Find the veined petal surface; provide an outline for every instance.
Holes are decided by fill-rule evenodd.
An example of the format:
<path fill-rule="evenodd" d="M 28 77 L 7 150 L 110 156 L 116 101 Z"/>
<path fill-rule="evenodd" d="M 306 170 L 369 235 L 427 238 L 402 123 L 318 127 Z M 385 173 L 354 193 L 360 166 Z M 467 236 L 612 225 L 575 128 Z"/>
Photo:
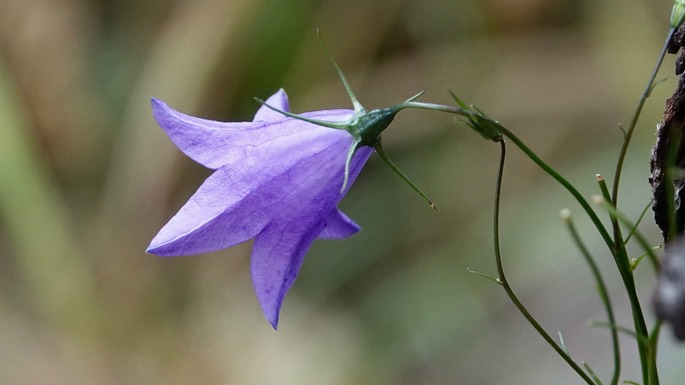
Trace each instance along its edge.
<path fill-rule="evenodd" d="M 316 167 L 316 176 L 295 169 L 286 177 L 290 183 L 291 191 L 282 190 L 277 214 L 261 233 L 256 236 L 252 258 L 252 275 L 257 297 L 267 318 L 275 329 L 277 325 L 278 316 L 283 299 L 298 273 L 304 256 L 313 242 L 322 232 L 332 214 L 337 217 L 338 211 L 335 207 L 342 197 L 340 191 L 344 169 L 339 162 L 345 158 L 344 152 L 327 151 L 301 165 L 303 168 Z M 368 147 L 363 147 L 354 155 L 350 172 L 350 182 L 354 181 L 373 150 Z M 331 227 L 331 234 L 337 234 L 338 228 Z"/>
<path fill-rule="evenodd" d="M 290 112 L 290 108 L 287 95 L 283 89 L 280 89 L 265 101 L 266 105 L 262 105 L 253 118 L 253 122 L 261 121 L 270 122 L 275 122 L 286 118 L 284 115 L 266 106 L 267 105 L 283 111 Z"/>
<path fill-rule="evenodd" d="M 239 122 L 221 122 L 193 117 L 176 111 L 158 99 L 152 99 L 153 116 L 176 146 L 193 160 L 210 169 L 215 169 L 239 161 L 243 161 L 246 156 L 257 161 L 276 151 L 284 151 L 294 144 L 305 144 L 309 141 L 319 139 L 321 131 L 331 129 L 290 118 L 271 121 Z M 353 111 L 344 109 L 309 112 L 300 115 L 310 118 L 334 122 L 346 121 L 353 115 Z M 267 119 L 276 117 L 264 114 Z"/>
<path fill-rule="evenodd" d="M 336 207 L 347 191 L 341 192 L 347 154 L 353 143 L 353 136 L 347 131 L 324 127 L 283 115 L 262 105 L 252 122 L 225 123 L 193 117 L 174 110 L 161 101 L 153 98 L 153 112 L 157 121 L 176 145 L 189 157 L 215 171 L 181 209 L 155 236 L 147 251 L 162 256 L 176 256 L 203 253 L 226 248 L 255 238 L 251 269 L 253 281 L 259 302 L 269 322 L 276 328 L 282 301 L 297 275 L 304 256 L 316 238 L 346 238 L 359 231 L 359 226 Z M 326 110 L 300 114 L 306 117 L 332 122 L 345 122 L 353 116 L 353 110 Z M 353 156 L 350 168 L 349 188 L 374 149 L 363 146 Z M 288 97 L 282 89 L 266 100 L 268 105 L 289 112 Z"/>

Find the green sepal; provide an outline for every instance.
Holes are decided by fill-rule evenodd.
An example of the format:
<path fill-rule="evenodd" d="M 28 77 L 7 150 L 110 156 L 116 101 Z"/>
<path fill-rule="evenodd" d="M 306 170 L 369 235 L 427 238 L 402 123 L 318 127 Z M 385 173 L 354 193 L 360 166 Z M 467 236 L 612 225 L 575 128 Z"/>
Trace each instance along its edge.
<path fill-rule="evenodd" d="M 382 160 L 414 190 L 429 203 L 431 207 L 437 211 L 435 204 L 387 157 L 381 145 L 380 135 L 390 124 L 399 111 L 407 107 L 425 93 L 420 92 L 403 102 L 388 108 L 367 111 L 357 99 L 346 77 L 326 48 L 318 28 L 317 35 L 320 44 L 326 56 L 341 80 L 354 108 L 354 114 L 347 122 L 332 122 L 309 118 L 279 109 L 268 104 L 258 98 L 254 98 L 258 103 L 286 116 L 320 126 L 329 128 L 346 130 L 353 137 L 353 141 L 348 150 L 345 162 L 343 183 L 341 187 L 341 193 L 344 193 L 348 185 L 350 177 L 351 162 L 357 150 L 363 146 L 374 147 Z"/>
<path fill-rule="evenodd" d="M 498 122 L 493 120 L 487 116 L 480 110 L 473 105 L 469 106 L 467 105 L 450 90 L 448 90 L 450 94 L 458 105 L 469 114 L 467 117 L 468 121 L 464 123 L 472 128 L 486 139 L 498 142 L 502 140 L 502 127 Z"/>
<path fill-rule="evenodd" d="M 361 147 L 360 141 L 355 139 L 349 148 L 345 163 L 343 184 L 340 191 L 342 195 L 345 191 L 349 180 L 350 168 L 352 159 L 357 150 Z"/>
<path fill-rule="evenodd" d="M 361 104 L 356 97 L 345 75 L 332 56 L 325 45 L 324 41 L 320 32 L 318 28 L 316 30 L 318 40 L 321 47 L 330 63 L 334 68 L 344 87 L 353 105 L 355 113 L 360 114 L 358 113 L 366 112 L 365 108 Z"/>
<path fill-rule="evenodd" d="M 417 185 L 413 182 L 395 165 L 387 155 L 384 150 L 381 143 L 380 138 L 379 139 L 374 146 L 373 146 L 378 154 L 385 163 L 416 192 L 436 211 L 438 211 L 437 207 L 432 201 L 424 192 L 419 189 Z"/>
<path fill-rule="evenodd" d="M 285 111 L 275 107 L 271 106 L 261 99 L 255 97 L 254 99 L 259 103 L 264 106 L 285 116 L 289 117 L 310 123 L 321 126 L 334 129 L 350 130 L 350 125 L 347 123 L 340 123 L 308 118 L 300 115 Z"/>

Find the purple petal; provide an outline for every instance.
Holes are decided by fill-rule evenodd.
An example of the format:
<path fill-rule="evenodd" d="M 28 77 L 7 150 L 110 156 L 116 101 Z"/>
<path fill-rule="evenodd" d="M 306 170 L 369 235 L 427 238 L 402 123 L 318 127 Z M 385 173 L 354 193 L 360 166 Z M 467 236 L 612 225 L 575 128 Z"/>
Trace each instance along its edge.
<path fill-rule="evenodd" d="M 251 269 L 257 297 L 268 320 L 276 329 L 281 304 L 298 273 L 304 256 L 316 238 L 345 238 L 359 231 L 359 227 L 336 207 L 345 192 L 341 193 L 346 154 L 352 143 L 352 136 L 346 131 L 327 128 L 286 117 L 261 107 L 253 122 L 225 123 L 192 117 L 173 110 L 161 101 L 153 99 L 153 112 L 158 122 L 177 146 L 192 159 L 210 168 L 217 169 L 169 222 L 161 229 L 148 248 L 149 252 L 166 256 L 196 254 L 225 248 L 255 238 Z M 353 114 L 352 110 L 328 110 L 301 114 L 308 117 L 333 122 L 347 121 Z M 363 147 L 353 157 L 350 172 L 349 188 L 372 152 L 373 148 Z M 289 110 L 287 96 L 282 89 L 266 101 L 277 108 Z"/>
<path fill-rule="evenodd" d="M 336 208 L 325 218 L 325 227 L 319 235 L 319 238 L 328 239 L 343 239 L 351 236 L 358 232 L 361 228 L 345 214 L 343 212 Z"/>
<path fill-rule="evenodd" d="M 252 277 L 259 302 L 267 319 L 274 329 L 277 329 L 280 310 L 284 297 L 294 281 L 299 271 L 304 257 L 323 225 L 319 223 L 317 227 L 307 229 L 276 226 L 269 227 L 259 234 L 255 240 L 251 264 Z"/>
<path fill-rule="evenodd" d="M 293 195 L 297 189 L 295 176 L 317 177 L 325 179 L 341 174 L 334 182 L 340 187 L 346 149 L 351 145 L 352 137 L 345 131 L 322 128 L 316 141 L 312 140 L 292 147 L 286 152 L 273 152 L 266 162 L 261 162 L 259 169 L 255 168 L 249 157 L 218 170 L 208 178 L 198 190 L 170 221 L 160 231 L 151 242 L 148 252 L 164 256 L 173 256 L 203 253 L 223 249 L 248 240 L 256 235 L 276 216 L 282 216 L 284 211 L 283 196 Z M 335 207 L 335 203 L 320 209 L 318 221 L 322 221 Z M 303 202 L 314 195 L 315 189 L 301 192 L 304 197 L 297 197 Z M 337 190 L 335 195 L 339 201 L 342 196 Z M 298 215 L 296 208 L 290 215 Z"/>
<path fill-rule="evenodd" d="M 282 189 L 276 215 L 266 228 L 256 237 L 252 259 L 252 277 L 258 299 L 267 319 L 276 329 L 280 308 L 283 300 L 299 271 L 303 257 L 326 224 L 326 220 L 337 210 L 335 206 L 343 196 L 340 192 L 344 170 L 345 146 L 349 144 L 343 142 L 344 146 L 337 146 L 315 156 L 290 171 L 286 178 L 290 184 L 270 187 L 277 189 Z M 368 147 L 364 147 L 356 153 L 351 166 L 350 184 L 354 181 L 373 150 Z M 341 235 L 342 231 L 334 234 Z"/>
<path fill-rule="evenodd" d="M 264 105 L 262 105 L 255 115 L 253 121 L 255 122 L 259 121 L 274 122 L 287 118 L 282 114 Z M 284 111 L 290 112 L 290 108 L 287 95 L 283 89 L 280 89 L 264 102 L 268 105 Z"/>
<path fill-rule="evenodd" d="M 291 118 L 270 122 L 220 122 L 193 117 L 174 110 L 160 100 L 152 98 L 153 113 L 156 120 L 179 149 L 195 161 L 211 169 L 217 169 L 228 164 L 250 160 L 256 163 L 270 156 L 275 151 L 286 151 L 290 148 L 311 140 L 319 140 L 322 130 L 333 130 Z M 307 117 L 334 122 L 346 121 L 354 114 L 352 110 L 326 110 L 301 114 Z"/>
<path fill-rule="evenodd" d="M 147 252 L 162 256 L 177 256 L 204 253 L 226 248 L 246 241 L 256 236 L 266 225 L 269 219 L 267 213 L 253 208 L 250 200 L 245 200 L 245 189 L 251 186 L 246 186 L 244 181 L 236 180 L 234 171 L 227 168 L 221 168 L 212 174 L 201 186 L 198 190 L 179 211 L 159 232 L 151 242 Z"/>

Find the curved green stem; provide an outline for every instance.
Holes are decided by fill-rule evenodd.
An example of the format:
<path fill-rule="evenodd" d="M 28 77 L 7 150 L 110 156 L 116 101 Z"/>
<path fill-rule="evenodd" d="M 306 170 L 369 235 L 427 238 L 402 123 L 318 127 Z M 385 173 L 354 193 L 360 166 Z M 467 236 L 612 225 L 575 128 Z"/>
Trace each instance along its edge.
<path fill-rule="evenodd" d="M 659 381 L 657 363 L 657 353 L 658 343 L 662 322 L 661 320 L 658 320 L 654 326 L 649 339 L 649 356 L 650 360 L 649 373 L 649 385 L 659 385 Z"/>
<path fill-rule="evenodd" d="M 639 100 L 629 127 L 625 134 L 624 140 L 618 157 L 614 176 L 612 194 L 610 205 L 617 208 L 619 189 L 622 171 L 627 151 L 639 117 L 643 107 L 652 90 L 657 75 L 666 54 L 671 37 L 676 29 L 672 27 L 669 31 L 663 45 L 655 66 L 650 76 L 647 84 Z M 649 375 L 650 371 L 648 351 L 648 347 L 643 345 L 640 349 L 640 355 L 644 384 L 651 384 Z M 614 241 L 616 249 L 624 249 L 623 239 L 617 217 L 612 216 L 611 222 L 614 234 Z M 641 313 L 636 313 L 636 308 L 633 304 L 633 312 L 636 326 L 636 332 L 641 333 L 648 336 L 644 319 Z M 634 302 L 631 294 L 631 305 Z"/>
<path fill-rule="evenodd" d="M 604 201 L 603 202 L 600 197 L 600 203 L 607 211 L 610 214 L 611 218 L 619 221 L 627 227 L 635 230 L 630 233 L 635 236 L 637 241 L 646 253 L 656 273 L 659 273 L 661 269 L 661 264 L 653 248 L 642 234 L 635 228 L 638 226 L 631 222 L 625 215 L 620 212 L 612 205 L 608 202 Z M 623 246 L 625 249 L 625 244 Z"/>
<path fill-rule="evenodd" d="M 656 77 L 661 66 L 668 48 L 674 29 L 670 28 L 654 68 L 650 76 L 647 84 L 639 100 L 629 126 L 625 134 L 624 140 L 620 150 L 614 175 L 611 204 L 617 206 L 620 182 L 623 166 L 627 152 L 629 146 L 638 120 L 643 107 L 653 88 Z M 618 228 L 618 223 L 612 221 L 615 232 Z"/>
<path fill-rule="evenodd" d="M 506 152 L 506 145 L 503 139 L 500 143 L 501 152 L 497 177 L 496 186 L 494 210 L 494 244 L 496 263 L 499 279 L 498 280 L 513 303 L 526 319 L 552 348 L 570 365 L 587 384 L 594 385 L 596 384 L 567 353 L 562 347 L 557 344 L 554 340 L 528 311 L 515 294 L 508 282 L 503 268 L 499 238 L 499 217 L 501 192 Z"/>
<path fill-rule="evenodd" d="M 637 230 L 638 227 L 644 218 L 647 212 L 652 206 L 654 200 L 652 198 L 645 207 L 638 218 L 633 227 L 630 228 L 630 231 L 626 237 L 624 243 L 628 243 L 634 234 Z"/>
<path fill-rule="evenodd" d="M 617 247 L 598 217 L 587 201 L 573 185 L 543 161 L 516 136 L 504 127 L 501 126 L 502 134 L 511 140 L 528 156 L 540 167 L 555 179 L 570 192 L 588 215 L 607 245 L 614 258 L 615 262 L 620 274 L 630 301 L 636 333 L 641 336 L 648 338 L 649 335 L 640 302 L 637 294 L 633 275 L 630 266 L 630 262 L 625 248 L 621 246 Z M 644 383 L 648 383 L 647 374 L 649 370 L 648 365 L 648 346 L 638 338 L 638 351 L 639 351 Z"/>
<path fill-rule="evenodd" d="M 605 307 L 610 325 L 616 325 L 616 322 L 612 305 L 607 288 L 602 275 L 594 259 L 585 245 L 582 241 L 572 220 L 569 212 L 565 211 L 562 216 L 574 241 L 588 264 L 596 281 L 598 290 L 602 301 Z M 611 336 L 613 348 L 614 370 L 610 385 L 617 385 L 620 377 L 621 365 L 620 349 L 618 335 L 618 331 L 615 327 L 611 327 Z"/>
<path fill-rule="evenodd" d="M 601 193 L 605 200 L 610 201 L 611 201 L 611 196 L 607 186 L 606 181 L 602 175 L 598 174 L 597 173 L 596 178 L 596 179 L 600 188 Z"/>
<path fill-rule="evenodd" d="M 609 234 L 606 228 L 588 202 L 574 186 L 555 170 L 539 158 L 531 149 L 509 130 L 488 118 L 481 113 L 466 109 L 428 103 L 406 102 L 396 106 L 398 110 L 406 108 L 415 108 L 446 112 L 467 117 L 472 124 L 487 126 L 488 133 L 495 126 L 500 133 L 509 139 L 535 163 L 565 188 L 576 200 L 581 206 L 597 229 L 613 257 L 620 274 L 630 302 L 636 334 L 644 338 L 638 339 L 638 348 L 643 376 L 643 383 L 647 385 L 649 368 L 648 361 L 648 345 L 644 342 L 649 336 L 641 305 L 636 290 L 635 283 L 626 249 L 622 246 L 622 242 L 617 245 Z M 483 130 L 478 132 L 483 134 Z"/>

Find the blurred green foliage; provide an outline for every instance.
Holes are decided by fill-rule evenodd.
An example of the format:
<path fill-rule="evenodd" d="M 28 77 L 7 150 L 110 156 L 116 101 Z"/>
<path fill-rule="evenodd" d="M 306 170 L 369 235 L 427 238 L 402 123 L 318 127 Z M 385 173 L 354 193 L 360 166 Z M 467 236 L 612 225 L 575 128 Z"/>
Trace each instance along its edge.
<path fill-rule="evenodd" d="M 150 239 L 209 173 L 178 152 L 152 120 L 148 98 L 157 96 L 185 113 L 221 120 L 249 120 L 257 108 L 253 96 L 265 98 L 281 86 L 288 90 L 294 112 L 348 106 L 344 91 L 317 44 L 315 28 L 320 28 L 334 57 L 345 70 L 361 102 L 369 108 L 386 107 L 425 89 L 424 100 L 450 103 L 447 86 L 506 125 L 589 195 L 598 193 L 593 175 L 611 175 L 622 136 L 615 125 L 628 119 L 668 28 L 671 1 L 505 0 L 349 0 L 153 0 L 147 1 L 3 0 L 0 21 L 0 383 L 5 384 L 551 384 L 576 384 L 576 377 L 520 317 L 497 286 L 467 272 L 467 267 L 494 275 L 490 228 L 498 149 L 449 117 L 420 111 L 402 112 L 383 136 L 387 152 L 439 205 L 437 214 L 374 157 L 342 205 L 365 230 L 348 241 L 317 241 L 309 254 L 294 289 L 285 302 L 278 333 L 263 318 L 248 279 L 250 244 L 202 256 L 167 260 L 143 253 Z M 606 378 L 611 369 L 610 339 L 606 330 L 587 327 L 587 320 L 605 317 L 590 276 L 557 214 L 563 208 L 579 211 L 572 199 L 518 152 L 512 151 L 505 178 L 503 246 L 511 283 L 547 328 L 561 331 L 571 353 Z M 624 175 L 622 200 L 628 214 L 636 216 L 649 200 L 648 155 L 656 122 L 675 82 L 669 57 L 661 83 L 646 106 Z M 683 375 L 682 356 L 665 338 L 660 351 L 663 381 Z M 611 282 L 620 322 L 632 322 L 609 255 L 596 255 Z M 625 379 L 638 378 L 633 342 L 625 343 Z M 647 299 L 654 277 L 638 273 L 643 294 Z M 599 238 L 579 222 L 587 244 L 598 246 Z M 659 239 L 651 220 L 643 230 Z"/>

